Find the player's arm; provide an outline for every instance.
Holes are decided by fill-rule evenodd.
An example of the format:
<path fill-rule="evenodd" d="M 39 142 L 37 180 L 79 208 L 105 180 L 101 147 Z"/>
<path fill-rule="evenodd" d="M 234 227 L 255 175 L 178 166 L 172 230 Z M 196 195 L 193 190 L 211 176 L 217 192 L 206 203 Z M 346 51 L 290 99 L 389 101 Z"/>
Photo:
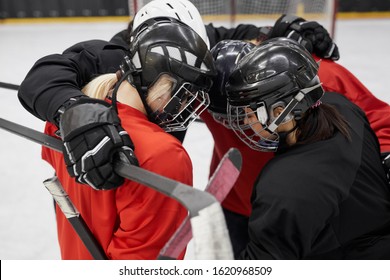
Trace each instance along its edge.
<path fill-rule="evenodd" d="M 39 60 L 30 71 L 21 86 L 19 93 L 19 100 L 27 110 L 39 118 L 55 124 L 60 128 L 65 162 L 70 176 L 81 183 L 87 184 L 96 189 L 110 189 L 122 185 L 123 179 L 113 172 L 113 161 L 119 151 L 131 164 L 138 164 L 133 152 L 134 147 L 128 134 L 121 128 L 120 121 L 114 109 L 106 102 L 87 97 L 81 92 L 81 88 L 94 77 L 103 73 L 116 72 L 124 55 L 124 48 L 99 40 L 79 43 L 68 49 L 61 55 L 50 55 Z"/>
<path fill-rule="evenodd" d="M 310 52 L 322 58 L 338 60 L 340 56 L 337 45 L 333 41 L 328 32 L 324 27 L 317 22 L 313 21 L 307 21 L 303 18 L 292 15 L 286 15 L 284 14 L 276 21 L 268 38 L 285 37 L 295 40 L 305 47 Z"/>
<path fill-rule="evenodd" d="M 81 88 L 94 77 L 102 73 L 113 72 L 117 70 L 124 53 L 124 48 L 112 45 L 106 42 L 97 40 L 79 43 L 68 49 L 62 54 L 55 54 L 44 57 L 37 61 L 27 75 L 20 87 L 18 94 L 19 99 L 22 105 L 32 114 L 41 119 L 56 123 L 55 119 L 59 108 L 73 98 L 77 98 L 83 95 Z"/>
<path fill-rule="evenodd" d="M 210 24 L 206 26 L 207 35 L 208 35 L 211 48 L 220 41 L 228 39 L 250 41 L 258 44 L 267 39 L 279 37 L 286 37 L 297 41 L 304 46 L 307 50 L 321 58 L 326 58 L 334 60 L 338 60 L 340 55 L 337 46 L 333 41 L 328 32 L 324 27 L 317 22 L 313 21 L 307 21 L 304 19 L 299 17 L 288 15 L 283 15 L 275 22 L 274 26 L 270 26 L 258 27 L 253 25 L 241 24 L 234 28 L 229 29 L 222 27 L 217 28 Z"/>

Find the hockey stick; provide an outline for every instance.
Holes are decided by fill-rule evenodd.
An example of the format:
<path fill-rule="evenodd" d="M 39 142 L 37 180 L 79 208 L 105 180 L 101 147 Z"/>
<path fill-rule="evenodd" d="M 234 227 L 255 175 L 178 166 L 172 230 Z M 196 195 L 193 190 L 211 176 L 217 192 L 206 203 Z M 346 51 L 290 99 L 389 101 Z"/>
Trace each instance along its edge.
<path fill-rule="evenodd" d="M 176 200 L 184 206 L 189 212 L 190 220 L 193 232 L 195 252 L 195 257 L 199 259 L 233 259 L 232 248 L 227 230 L 223 212 L 219 202 L 212 195 L 184 184 L 143 169 L 123 162 L 116 162 L 113 170 L 123 177 L 137 182 L 149 187 L 166 195 Z M 0 127 L 10 132 L 18 135 L 57 151 L 62 152 L 62 144 L 61 140 L 13 122 L 0 118 Z M 203 246 L 205 240 L 209 241 L 207 246 Z"/>
<path fill-rule="evenodd" d="M 53 178 L 48 179 L 43 182 L 45 186 L 52 196 L 60 208 L 62 212 L 70 223 L 90 253 L 93 258 L 97 260 L 106 260 L 108 259 L 103 249 L 95 237 L 74 205 L 66 192 L 63 188 L 61 184 L 56 176 L 52 177 Z"/>
<path fill-rule="evenodd" d="M 19 87 L 21 86 L 14 84 L 7 83 L 1 82 L 0 83 L 0 88 L 2 88 L 14 90 L 19 90 Z"/>
<path fill-rule="evenodd" d="M 230 191 L 235 183 L 240 173 L 242 162 L 241 154 L 237 149 L 231 148 L 223 157 L 220 162 L 214 173 L 210 179 L 205 189 L 205 191 L 215 196 L 218 201 L 222 202 Z M 187 216 L 175 233 L 160 252 L 158 259 L 177 259 L 180 254 L 185 248 L 191 239 L 192 235 L 190 222 Z"/>

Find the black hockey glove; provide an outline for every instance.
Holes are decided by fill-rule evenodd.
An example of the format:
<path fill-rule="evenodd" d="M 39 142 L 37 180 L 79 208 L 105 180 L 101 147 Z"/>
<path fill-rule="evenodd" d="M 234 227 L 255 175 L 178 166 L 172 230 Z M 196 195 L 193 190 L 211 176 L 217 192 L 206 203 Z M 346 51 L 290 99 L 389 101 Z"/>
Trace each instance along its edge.
<path fill-rule="evenodd" d="M 382 163 L 385 170 L 385 174 L 386 173 L 389 184 L 390 186 L 390 153 L 382 153 Z"/>
<path fill-rule="evenodd" d="M 139 165 L 134 153 L 134 146 L 127 132 L 121 127 L 119 117 L 113 108 L 107 103 L 101 100 L 89 98 L 81 98 L 76 101 L 61 114 L 59 121 L 60 131 L 61 137 L 64 143 L 63 148 L 63 152 L 68 171 L 71 177 L 75 177 L 78 182 L 89 185 L 93 188 L 99 190 L 112 189 L 118 187 L 123 183 L 124 179 L 115 173 L 113 169 L 113 162 L 119 157 L 131 164 Z"/>
<path fill-rule="evenodd" d="M 272 26 L 262 26 L 264 27 L 260 27 L 258 32 L 259 32 L 257 39 L 258 42 L 261 43 L 266 40 L 270 39 L 270 38 L 273 28 Z"/>
<path fill-rule="evenodd" d="M 314 21 L 307 21 L 302 18 L 291 15 L 282 15 L 275 23 L 269 38 L 286 37 L 295 40 L 303 46 L 310 52 L 315 54 L 320 57 L 334 60 L 338 60 L 340 56 L 337 45 L 335 44 L 327 31 L 322 25 Z"/>

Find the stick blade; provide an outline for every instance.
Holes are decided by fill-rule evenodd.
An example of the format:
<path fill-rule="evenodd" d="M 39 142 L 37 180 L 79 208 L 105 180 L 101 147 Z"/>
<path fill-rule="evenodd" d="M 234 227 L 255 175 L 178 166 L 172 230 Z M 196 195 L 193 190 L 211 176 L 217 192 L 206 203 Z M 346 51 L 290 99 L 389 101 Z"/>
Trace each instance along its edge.
<path fill-rule="evenodd" d="M 204 191 L 207 192 L 214 196 L 220 204 L 224 200 L 234 185 L 240 173 L 242 165 L 242 157 L 240 152 L 236 148 L 232 148 L 227 151 L 221 160 L 213 175 L 210 179 Z M 177 259 L 180 254 L 186 247 L 193 236 L 189 218 L 188 216 L 160 252 L 158 259 Z M 195 236 L 194 240 L 198 238 Z"/>
<path fill-rule="evenodd" d="M 220 203 L 217 202 L 199 212 L 198 216 L 191 218 L 191 223 L 193 235 L 194 251 L 195 258 L 199 260 L 229 260 L 234 259 L 232 246 L 227 228 L 225 218 Z"/>

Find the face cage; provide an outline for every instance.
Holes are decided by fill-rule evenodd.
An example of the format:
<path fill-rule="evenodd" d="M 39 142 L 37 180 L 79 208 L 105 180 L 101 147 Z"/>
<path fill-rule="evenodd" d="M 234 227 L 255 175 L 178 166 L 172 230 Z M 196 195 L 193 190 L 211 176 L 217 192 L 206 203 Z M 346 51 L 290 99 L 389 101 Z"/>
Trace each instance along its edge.
<path fill-rule="evenodd" d="M 167 132 L 181 131 L 186 130 L 189 126 L 210 104 L 208 93 L 202 90 L 195 90 L 194 92 L 191 90 L 192 86 L 190 83 L 184 83 L 176 92 L 162 109 L 157 110 L 154 114 L 156 123 Z"/>
<path fill-rule="evenodd" d="M 265 152 L 274 152 L 277 150 L 279 143 L 279 135 L 275 132 L 272 133 L 267 130 L 267 126 L 258 120 L 255 122 L 250 123 L 246 123 L 246 120 L 248 120 L 249 113 L 246 112 L 245 109 L 250 109 L 250 105 L 240 106 L 235 106 L 228 104 L 228 114 L 229 126 L 242 141 L 253 150 Z M 262 127 L 262 129 L 257 131 L 255 129 L 256 125 L 258 127 Z M 256 110 L 249 114 L 256 114 L 257 117 Z"/>

